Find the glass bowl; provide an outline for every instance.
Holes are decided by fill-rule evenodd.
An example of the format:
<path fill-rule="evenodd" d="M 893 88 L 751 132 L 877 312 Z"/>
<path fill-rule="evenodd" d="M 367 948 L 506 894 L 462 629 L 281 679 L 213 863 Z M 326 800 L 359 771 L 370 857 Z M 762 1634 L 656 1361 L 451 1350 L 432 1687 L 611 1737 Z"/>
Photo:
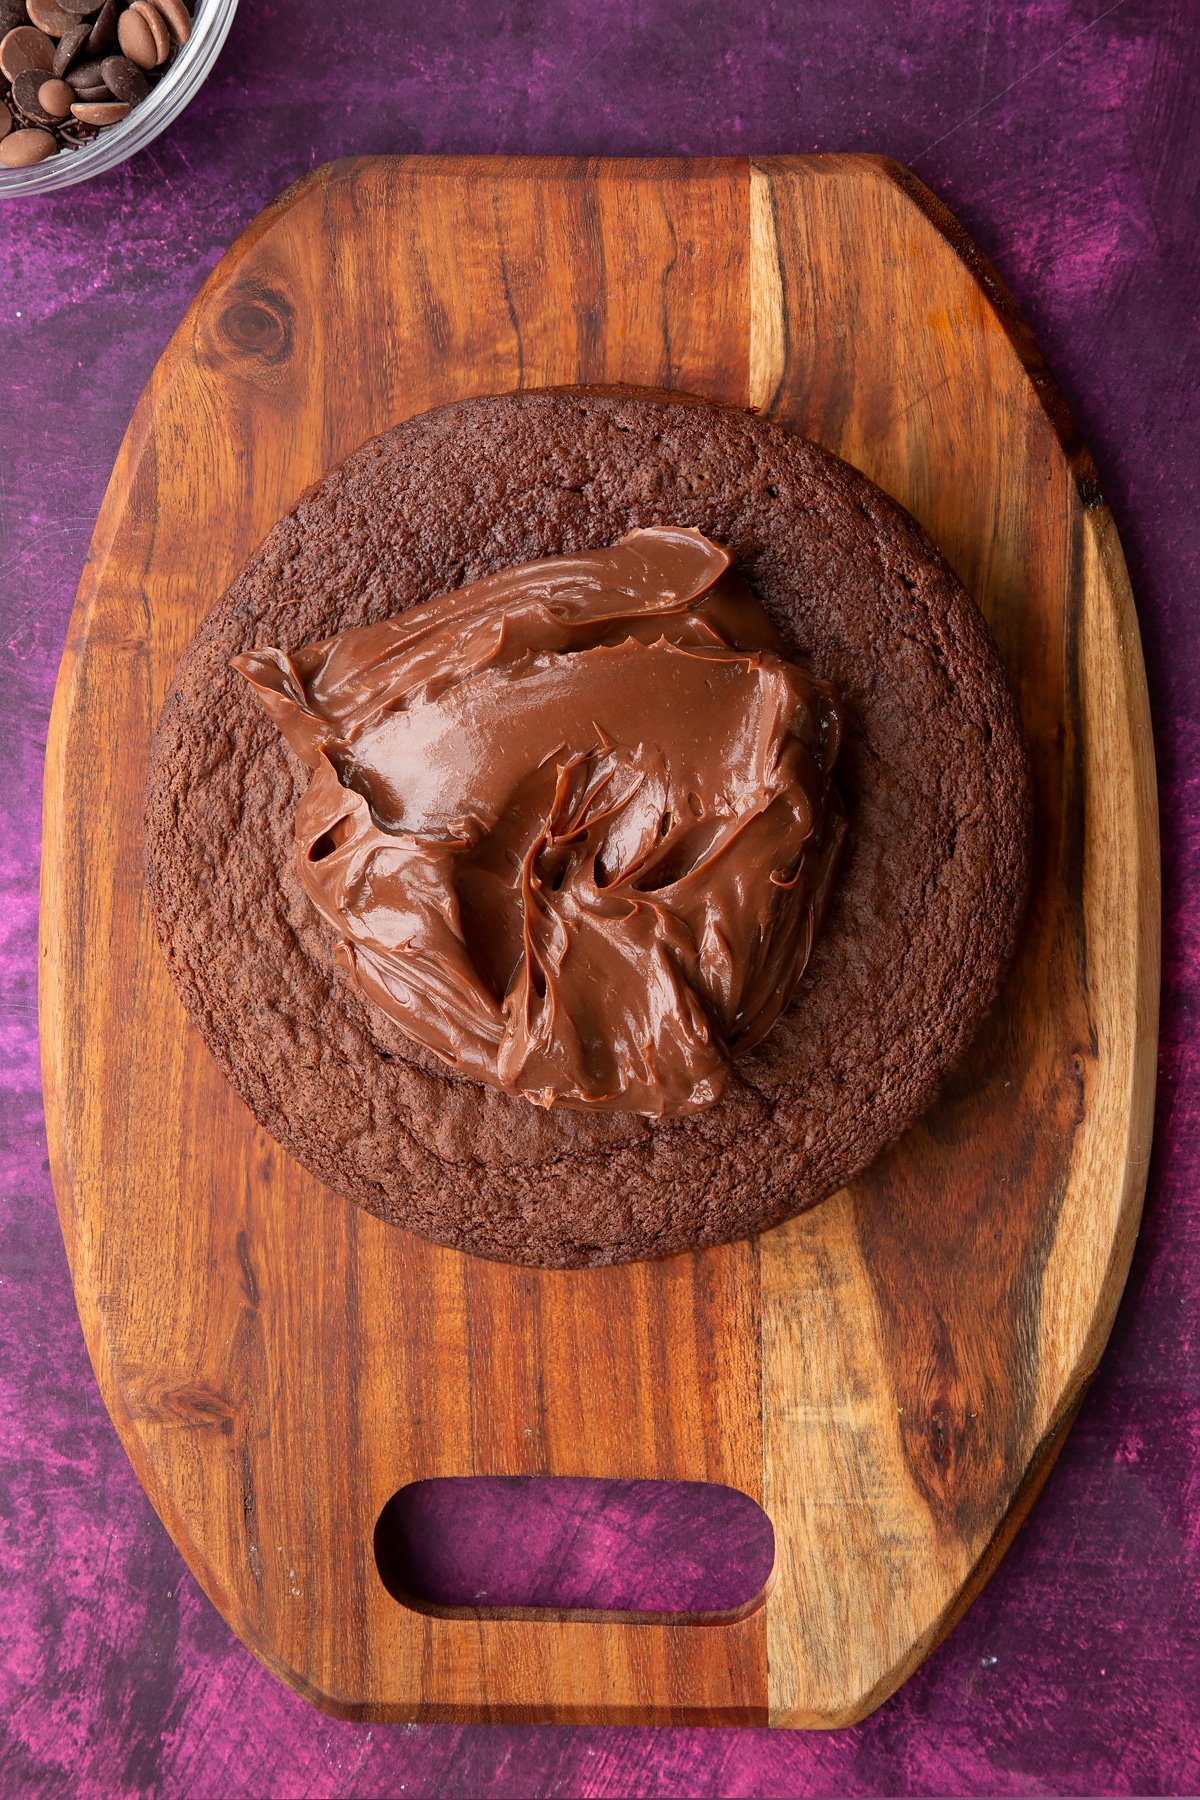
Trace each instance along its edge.
<path fill-rule="evenodd" d="M 111 170 L 149 145 L 187 106 L 206 79 L 228 33 L 239 0 L 196 0 L 192 31 L 165 75 L 121 123 L 105 130 L 90 144 L 78 150 L 60 150 L 58 154 L 28 168 L 0 169 L 0 198 L 47 193 L 74 186 Z"/>

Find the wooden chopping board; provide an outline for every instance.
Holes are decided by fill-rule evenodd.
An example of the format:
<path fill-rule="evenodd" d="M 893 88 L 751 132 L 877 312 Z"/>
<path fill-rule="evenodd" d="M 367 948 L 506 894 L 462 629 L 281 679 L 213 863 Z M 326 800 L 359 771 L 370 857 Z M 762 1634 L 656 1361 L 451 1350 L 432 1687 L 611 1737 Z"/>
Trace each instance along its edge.
<path fill-rule="evenodd" d="M 103 1396 L 140 1479 L 194 1573 L 240 1638 L 289 1684 L 330 1711 L 380 1719 L 847 1724 L 881 1703 L 949 1629 L 994 1567 L 1055 1455 L 1106 1340 L 1129 1263 L 1146 1175 L 1153 1102 L 1160 922 L 1154 768 L 1137 624 L 1116 533 L 1063 402 L 994 275 L 940 204 L 899 166 L 860 156 L 746 162 L 373 158 L 322 167 L 269 208 L 221 261 L 163 354 L 126 435 L 92 542 L 55 697 L 46 782 L 41 995 L 46 1099 L 54 1184 L 81 1317 Z M 850 1191 L 753 1243 L 606 1271 L 538 1272 L 479 1262 L 389 1229 L 321 1188 L 256 1128 L 187 1023 L 155 944 L 140 877 L 140 811 L 149 737 L 180 655 L 209 607 L 301 489 L 365 438 L 408 415 L 467 395 L 570 382 L 662 385 L 760 408 L 852 460 L 921 519 L 985 610 L 1009 668 L 1032 745 L 1037 803 L 1036 883 L 1022 947 L 998 1009 L 937 1109 Z M 427 1617 L 390 1597 L 372 1558 L 372 1528 L 387 1497 L 415 1478 L 476 1472 L 726 1481 L 762 1502 L 777 1532 L 776 1573 L 759 1607 L 719 1626 L 570 1617 Z"/>

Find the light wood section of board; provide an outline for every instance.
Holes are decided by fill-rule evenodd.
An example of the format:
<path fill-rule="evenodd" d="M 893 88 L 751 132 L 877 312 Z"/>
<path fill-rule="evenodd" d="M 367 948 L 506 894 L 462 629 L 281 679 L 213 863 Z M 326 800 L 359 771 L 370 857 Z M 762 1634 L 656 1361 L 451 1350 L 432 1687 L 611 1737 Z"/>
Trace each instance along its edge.
<path fill-rule="evenodd" d="M 751 401 L 850 459 L 915 513 L 950 559 L 990 620 L 1017 690 L 1033 753 L 1037 805 L 1034 891 L 1018 962 L 995 1014 L 941 1106 L 847 1194 L 761 1242 L 766 1503 L 789 1557 L 767 1607 L 771 1718 L 783 1724 L 831 1725 L 862 1715 L 898 1685 L 957 1614 L 975 1572 L 994 1552 L 1023 1481 L 1037 1478 L 1107 1339 L 1136 1229 L 1151 1127 L 1157 987 L 1157 826 L 1147 702 L 1129 586 L 1092 468 L 1007 299 L 951 218 L 900 169 L 830 158 L 760 165 L 751 173 Z"/>
<path fill-rule="evenodd" d="M 829 1724 L 861 1717 L 916 1665 L 987 1575 L 1047 1468 L 1109 1330 L 1136 1228 L 1148 1150 L 1157 998 L 1157 868 L 1153 768 L 1136 624 L 1115 534 L 1069 420 L 993 276 L 938 204 L 901 170 L 869 158 L 635 162 L 372 158 L 322 168 L 256 220 L 213 273 L 162 357 L 126 436 L 94 536 L 56 696 L 47 761 L 41 1004 L 51 1165 L 79 1308 L 102 1393 L 140 1478 L 197 1578 L 254 1654 L 321 1706 L 367 1718 Z M 634 382 L 758 406 L 854 460 L 922 519 L 986 610 L 1015 683 L 1033 749 L 1039 804 L 1035 890 L 1024 942 L 1000 1008 L 939 1107 L 852 1190 L 758 1243 L 603 1272 L 539 1272 L 473 1261 L 389 1229 L 323 1190 L 257 1128 L 186 1023 L 153 939 L 140 879 L 140 801 L 150 734 L 186 641 L 258 541 L 311 481 L 365 438 L 423 409 L 471 394 L 566 382 Z M 371 1532 L 382 1505 L 406 1480 L 470 1472 L 673 1477 L 731 1482 L 765 1504 L 777 1531 L 777 1571 L 762 1607 L 724 1625 L 418 1615 L 390 1598 L 374 1569 Z"/>

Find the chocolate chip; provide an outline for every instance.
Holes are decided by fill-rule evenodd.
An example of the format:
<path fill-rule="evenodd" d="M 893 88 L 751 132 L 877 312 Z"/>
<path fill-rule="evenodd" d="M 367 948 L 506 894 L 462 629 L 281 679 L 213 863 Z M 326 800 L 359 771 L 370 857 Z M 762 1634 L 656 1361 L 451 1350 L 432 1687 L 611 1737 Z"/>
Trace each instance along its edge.
<path fill-rule="evenodd" d="M 122 52 L 139 66 L 149 71 L 156 65 L 157 51 L 153 32 L 145 19 L 128 9 L 121 12 L 118 19 L 118 43 Z"/>
<path fill-rule="evenodd" d="M 0 142 L 4 139 L 12 129 L 12 114 L 4 103 L 0 101 Z"/>
<path fill-rule="evenodd" d="M 106 0 L 92 27 L 87 47 L 92 55 L 99 56 L 108 53 L 117 42 L 118 11 L 115 0 Z"/>
<path fill-rule="evenodd" d="M 74 26 L 77 21 L 58 4 L 58 0 L 26 0 L 26 8 L 30 24 L 53 38 L 57 39 Z"/>
<path fill-rule="evenodd" d="M 152 69 L 165 62 L 170 53 L 171 41 L 163 16 L 145 0 L 135 0 L 118 20 L 118 40 L 124 55 L 144 69 Z"/>
<path fill-rule="evenodd" d="M 148 70 L 156 66 L 157 54 L 154 35 L 147 21 L 138 13 L 128 10 L 120 14 L 118 22 L 118 39 L 122 52 L 139 67 Z"/>
<path fill-rule="evenodd" d="M 92 16 L 98 9 L 98 0 L 57 0 L 63 9 L 79 17 Z"/>
<path fill-rule="evenodd" d="M 58 147 L 55 137 L 48 131 L 36 128 L 13 131 L 0 142 L 0 165 L 10 168 L 31 166 L 56 153 Z"/>
<path fill-rule="evenodd" d="M 47 81 L 46 71 L 26 70 L 17 76 L 12 86 L 11 99 L 22 118 L 30 125 L 49 126 L 55 122 L 52 116 L 43 109 L 39 100 L 39 90 Z"/>
<path fill-rule="evenodd" d="M 85 21 L 75 25 L 59 39 L 52 64 L 52 70 L 55 76 L 60 77 L 64 76 L 89 38 L 91 26 Z"/>
<path fill-rule="evenodd" d="M 132 0 L 131 10 L 136 10 L 144 15 L 154 37 L 159 64 L 166 62 L 170 57 L 172 49 L 172 40 L 163 15 L 153 0 Z"/>
<path fill-rule="evenodd" d="M 56 79 L 41 82 L 37 96 L 38 104 L 43 114 L 56 122 L 64 120 L 70 115 L 72 106 L 76 98 L 74 92 L 66 82 Z"/>
<path fill-rule="evenodd" d="M 55 45 L 51 38 L 31 26 L 19 26 L 9 31 L 0 43 L 0 70 L 11 82 L 27 70 L 40 69 L 49 72 L 52 65 Z"/>
<path fill-rule="evenodd" d="M 134 105 L 145 97 L 149 91 L 149 83 L 143 71 L 122 55 L 112 55 L 102 60 L 101 69 L 103 80 L 116 100 Z"/>
<path fill-rule="evenodd" d="M 66 80 L 77 92 L 81 89 L 103 84 L 103 59 L 92 58 L 75 64 L 66 75 Z"/>
<path fill-rule="evenodd" d="M 153 5 L 162 16 L 166 24 L 172 40 L 177 45 L 182 45 L 188 41 L 191 29 L 191 17 L 187 6 L 183 0 L 152 0 Z"/>
<path fill-rule="evenodd" d="M 106 102 L 76 102 L 71 109 L 73 116 L 82 123 L 103 127 L 118 123 L 128 115 L 133 108 L 127 103 L 110 100 Z"/>

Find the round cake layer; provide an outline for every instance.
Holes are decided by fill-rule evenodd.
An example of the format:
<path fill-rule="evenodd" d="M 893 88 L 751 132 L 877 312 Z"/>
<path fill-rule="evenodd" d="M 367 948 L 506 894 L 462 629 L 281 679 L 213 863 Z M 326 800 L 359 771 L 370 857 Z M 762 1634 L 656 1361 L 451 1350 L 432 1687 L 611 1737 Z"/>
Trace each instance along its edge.
<path fill-rule="evenodd" d="M 146 816 L 146 873 L 160 939 L 185 1002 L 226 1074 L 265 1127 L 325 1182 L 389 1221 L 478 1254 L 541 1265 L 580 1266 L 665 1254 L 756 1233 L 818 1201 L 863 1168 L 929 1104 L 990 1005 L 1016 935 L 1027 875 L 1028 777 L 1022 734 L 994 647 L 976 608 L 917 524 L 854 469 L 783 429 L 739 410 L 625 391 L 553 390 L 468 401 L 416 418 L 364 446 L 301 499 L 206 620 L 183 663 L 153 744 Z M 759 1048 L 735 1064 L 722 1099 L 704 1112 L 669 1120 L 540 1108 L 455 1074 L 358 993 L 333 959 L 334 933 L 305 895 L 294 862 L 294 816 L 309 777 L 229 665 L 234 655 L 269 644 L 291 651 L 524 561 L 603 546 L 648 525 L 693 526 L 728 549 L 791 649 L 841 693 L 846 733 L 837 773 L 851 831 L 834 903 L 794 1002 Z"/>

